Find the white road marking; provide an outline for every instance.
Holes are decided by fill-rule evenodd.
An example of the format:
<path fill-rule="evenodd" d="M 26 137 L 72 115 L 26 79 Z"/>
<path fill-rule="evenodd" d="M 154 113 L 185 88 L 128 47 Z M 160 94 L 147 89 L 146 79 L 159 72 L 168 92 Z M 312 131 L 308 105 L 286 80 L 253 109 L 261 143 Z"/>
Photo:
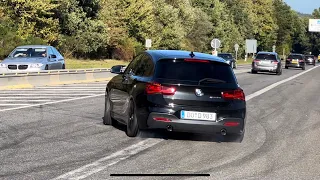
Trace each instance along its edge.
<path fill-rule="evenodd" d="M 41 96 L 37 96 L 27 97 L 29 96 L 25 97 L 26 96 L 18 97 L 12 97 L 8 96 L 10 97 L 0 97 L 0 102 L 2 98 L 3 99 L 9 99 L 7 100 L 12 99 L 49 99 L 47 98 L 54 99 L 64 99 L 67 97 L 55 97 Z"/>
<path fill-rule="evenodd" d="M 25 99 L 21 100 L 14 99 L 10 99 L 2 100 L 0 98 L 0 102 L 42 102 L 53 101 L 50 99 L 40 99 L 42 100 L 36 99 L 37 100 L 33 99 L 27 99 L 29 100 Z"/>
<path fill-rule="evenodd" d="M 29 106 L 32 104 L 0 104 L 0 106 Z M 1 110 L 0 111 L 0 112 L 3 111 L 3 110 Z M 4 108 L 4 112 L 5 110 Z M 13 109 L 14 109 L 14 108 L 13 107 Z"/>
<path fill-rule="evenodd" d="M 258 96 L 276 87 L 287 82 L 300 76 L 313 70 L 314 69 L 319 67 L 319 65 L 314 67 L 313 67 L 307 70 L 295 75 L 288 78 L 280 81 L 276 83 L 270 85 L 258 91 L 247 96 L 246 97 L 246 101 L 248 101 L 253 98 Z"/>
<path fill-rule="evenodd" d="M 164 140 L 156 139 L 146 139 L 117 152 L 114 153 L 110 155 L 100 159 L 90 164 L 84 166 L 80 168 L 62 175 L 56 178 L 53 179 L 55 180 L 64 179 L 68 179 L 77 180 L 85 178 L 102 170 L 107 168 L 108 167 L 116 164 L 119 162 L 129 158 L 133 155 L 140 153 L 140 152 L 149 148 Z"/>
<path fill-rule="evenodd" d="M 102 93 L 104 94 L 90 95 L 92 96 L 79 97 L 75 98 L 67 99 L 56 101 L 49 102 L 36 104 L 28 105 L 24 105 L 20 107 L 13 108 L 9 108 L 0 110 L 0 112 L 10 111 L 14 110 L 23 109 L 34 107 L 36 107 L 44 105 L 48 105 L 60 103 L 72 101 L 84 99 L 87 99 L 100 96 L 104 96 L 106 94 Z"/>
<path fill-rule="evenodd" d="M 152 141 L 149 139 L 147 139 L 143 141 L 128 147 L 96 161 L 90 164 L 84 166 L 55 178 L 55 180 L 60 179 L 71 179 L 78 180 L 83 179 L 91 175 L 101 171 L 115 164 L 116 164 L 125 159 L 127 159 L 134 155 L 159 143 L 164 140 L 155 139 Z M 286 79 L 273 84 L 267 87 L 247 96 L 246 97 L 246 101 L 248 101 L 253 98 L 258 96 L 282 84 L 300 76 L 318 67 L 319 66 L 317 66 L 298 74 Z M 144 143 L 143 145 L 139 144 L 143 142 Z"/>
<path fill-rule="evenodd" d="M 4 90 L 0 92 L 24 92 L 22 91 L 29 92 L 31 91 L 36 92 L 43 92 L 50 91 L 54 92 L 59 91 L 79 91 L 94 92 L 98 92 L 105 91 L 105 89 L 98 90 L 94 89 L 25 89 L 21 90 Z"/>

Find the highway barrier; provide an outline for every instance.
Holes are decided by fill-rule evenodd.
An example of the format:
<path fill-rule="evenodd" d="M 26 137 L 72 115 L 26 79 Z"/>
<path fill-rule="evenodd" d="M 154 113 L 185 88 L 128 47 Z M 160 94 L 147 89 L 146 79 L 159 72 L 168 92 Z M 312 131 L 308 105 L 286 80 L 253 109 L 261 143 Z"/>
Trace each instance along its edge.
<path fill-rule="evenodd" d="M 48 86 L 66 84 L 87 83 L 92 82 L 107 81 L 117 74 L 110 73 L 110 69 L 74 69 L 72 70 L 53 70 L 37 72 L 12 73 L 0 74 L 0 90 L 10 89 L 31 88 L 35 86 Z"/>

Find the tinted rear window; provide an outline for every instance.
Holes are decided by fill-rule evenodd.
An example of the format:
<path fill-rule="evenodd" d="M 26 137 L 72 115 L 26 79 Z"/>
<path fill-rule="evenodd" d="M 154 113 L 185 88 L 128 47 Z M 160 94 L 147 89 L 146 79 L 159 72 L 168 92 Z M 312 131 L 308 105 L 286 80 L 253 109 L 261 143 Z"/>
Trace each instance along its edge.
<path fill-rule="evenodd" d="M 311 55 L 305 57 L 309 58 L 314 58 L 314 56 L 309 56 Z"/>
<path fill-rule="evenodd" d="M 226 59 L 232 59 L 232 55 L 228 54 L 218 54 L 218 58 L 219 57 Z"/>
<path fill-rule="evenodd" d="M 303 59 L 301 55 L 290 55 L 289 54 L 288 59 Z"/>
<path fill-rule="evenodd" d="M 175 80 L 182 81 L 190 81 L 197 82 L 205 78 L 209 78 L 221 80 L 227 83 L 235 83 L 236 81 L 233 75 L 231 67 L 229 65 L 217 62 L 204 63 L 196 62 L 186 62 L 181 59 L 177 60 L 168 59 L 164 60 L 157 61 L 156 68 L 156 78 Z"/>
<path fill-rule="evenodd" d="M 271 54 L 258 54 L 256 58 L 256 59 L 263 60 L 276 60 L 276 56 Z"/>

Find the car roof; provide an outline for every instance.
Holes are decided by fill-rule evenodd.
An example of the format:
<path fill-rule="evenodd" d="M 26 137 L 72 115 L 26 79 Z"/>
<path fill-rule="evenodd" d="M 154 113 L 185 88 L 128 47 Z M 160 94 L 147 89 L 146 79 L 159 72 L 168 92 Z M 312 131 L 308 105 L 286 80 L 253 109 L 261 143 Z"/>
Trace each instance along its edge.
<path fill-rule="evenodd" d="M 277 55 L 277 53 L 275 52 L 266 52 L 262 51 L 257 53 L 258 54 L 266 54 Z"/>
<path fill-rule="evenodd" d="M 162 59 L 178 59 L 191 58 L 190 53 L 191 55 L 191 51 L 175 50 L 147 50 L 146 52 L 155 60 L 153 61 L 158 61 Z M 192 58 L 196 59 L 207 60 L 225 63 L 227 62 L 223 59 L 219 57 L 208 54 L 197 52 L 193 52 L 194 55 L 196 55 Z"/>
<path fill-rule="evenodd" d="M 16 48 L 45 48 L 50 47 L 52 46 L 44 45 L 22 45 L 24 46 L 19 46 Z"/>

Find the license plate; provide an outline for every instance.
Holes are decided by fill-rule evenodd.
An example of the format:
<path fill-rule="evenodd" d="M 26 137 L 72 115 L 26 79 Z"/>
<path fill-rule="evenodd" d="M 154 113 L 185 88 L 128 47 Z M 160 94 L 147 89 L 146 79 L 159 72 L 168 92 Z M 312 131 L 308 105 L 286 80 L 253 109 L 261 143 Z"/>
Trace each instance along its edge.
<path fill-rule="evenodd" d="M 293 65 L 294 64 L 298 64 L 298 60 L 292 60 Z"/>
<path fill-rule="evenodd" d="M 216 121 L 217 116 L 216 113 L 201 112 L 193 111 L 181 111 L 181 119 L 199 120 L 210 121 Z"/>

